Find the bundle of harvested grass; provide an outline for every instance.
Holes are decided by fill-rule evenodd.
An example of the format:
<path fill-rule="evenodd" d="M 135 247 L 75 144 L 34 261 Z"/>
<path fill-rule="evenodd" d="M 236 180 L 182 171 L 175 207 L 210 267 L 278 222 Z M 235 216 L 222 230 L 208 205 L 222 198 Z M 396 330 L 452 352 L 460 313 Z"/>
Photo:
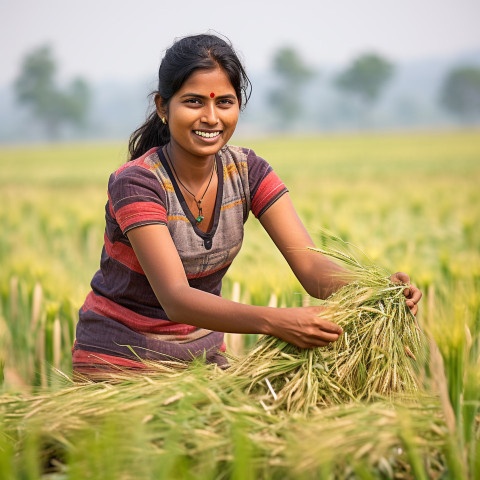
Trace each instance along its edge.
<path fill-rule="evenodd" d="M 246 358 L 233 365 L 229 373 L 236 376 L 250 377 L 245 390 L 258 394 L 266 407 L 284 409 L 288 411 L 307 411 L 313 406 L 339 404 L 349 400 L 369 398 L 375 395 L 388 396 L 398 392 L 410 393 L 419 390 L 416 372 L 423 349 L 421 332 L 414 317 L 407 308 L 403 293 L 405 285 L 393 283 L 386 271 L 372 264 L 363 265 L 348 251 L 347 244 L 334 235 L 326 238 L 332 246 L 314 250 L 344 263 L 351 273 L 351 281 L 328 298 L 325 304 L 327 312 L 323 317 L 340 325 L 344 333 L 336 342 L 327 347 L 307 350 L 296 347 L 274 337 L 262 337 L 257 347 Z"/>
<path fill-rule="evenodd" d="M 256 348 L 245 358 L 232 366 L 227 373 L 231 376 L 238 376 L 243 382 L 245 390 L 250 394 L 258 397 L 265 409 L 283 409 L 289 412 L 307 411 L 312 407 L 319 404 L 326 405 L 342 403 L 349 394 L 328 371 L 328 354 L 326 349 L 317 349 L 305 350 L 273 337 L 265 336 L 260 339 Z"/>

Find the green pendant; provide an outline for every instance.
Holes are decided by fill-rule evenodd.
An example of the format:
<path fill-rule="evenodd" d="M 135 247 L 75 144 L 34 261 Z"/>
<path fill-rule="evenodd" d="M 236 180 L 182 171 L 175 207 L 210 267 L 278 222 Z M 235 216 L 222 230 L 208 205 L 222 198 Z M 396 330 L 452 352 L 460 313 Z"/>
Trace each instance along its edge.
<path fill-rule="evenodd" d="M 197 223 L 201 223 L 204 218 L 202 215 L 199 215 L 196 219 L 196 221 Z"/>

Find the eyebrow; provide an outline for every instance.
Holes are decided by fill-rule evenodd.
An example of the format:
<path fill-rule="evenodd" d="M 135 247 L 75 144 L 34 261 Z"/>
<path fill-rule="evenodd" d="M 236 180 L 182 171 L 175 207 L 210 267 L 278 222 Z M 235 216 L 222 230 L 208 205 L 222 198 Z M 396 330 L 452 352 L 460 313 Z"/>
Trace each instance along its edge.
<path fill-rule="evenodd" d="M 187 94 L 183 94 L 180 98 L 189 97 L 194 97 L 202 99 L 208 99 L 211 97 L 209 96 L 204 96 L 199 94 L 193 93 L 185 93 Z M 231 94 L 227 94 L 225 95 L 215 95 L 215 97 L 216 99 L 221 98 L 228 98 L 232 99 L 237 100 L 237 99 L 236 95 Z"/>

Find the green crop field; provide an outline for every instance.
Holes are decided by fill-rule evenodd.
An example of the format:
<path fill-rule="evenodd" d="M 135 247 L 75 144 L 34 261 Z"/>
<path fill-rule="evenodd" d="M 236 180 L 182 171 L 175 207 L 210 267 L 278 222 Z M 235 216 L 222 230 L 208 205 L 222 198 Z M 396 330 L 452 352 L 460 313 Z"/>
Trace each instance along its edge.
<path fill-rule="evenodd" d="M 71 386 L 68 382 L 77 311 L 89 290 L 89 281 L 98 267 L 103 240 L 107 176 L 126 160 L 126 144 L 32 146 L 0 148 L 0 366 L 2 395 L 0 399 L 0 478 L 129 478 L 206 478 L 211 479 L 302 478 L 480 478 L 480 226 L 480 131 L 346 135 L 301 138 L 235 139 L 232 143 L 248 146 L 269 161 L 286 184 L 298 212 L 315 242 L 321 242 L 324 228 L 361 249 L 367 258 L 390 271 L 406 271 L 424 293 L 417 320 L 430 340 L 430 361 L 422 370 L 425 392 L 407 407 L 378 399 L 315 411 L 309 416 L 273 415 L 226 380 L 212 380 L 213 372 L 200 365 L 172 376 L 167 385 L 157 378 L 114 386 L 101 385 Z M 247 222 L 244 246 L 224 281 L 223 296 L 265 306 L 274 299 L 279 306 L 303 305 L 309 299 L 253 215 Z M 255 340 L 245 336 L 244 346 Z M 53 366 L 65 374 L 54 373 Z"/>

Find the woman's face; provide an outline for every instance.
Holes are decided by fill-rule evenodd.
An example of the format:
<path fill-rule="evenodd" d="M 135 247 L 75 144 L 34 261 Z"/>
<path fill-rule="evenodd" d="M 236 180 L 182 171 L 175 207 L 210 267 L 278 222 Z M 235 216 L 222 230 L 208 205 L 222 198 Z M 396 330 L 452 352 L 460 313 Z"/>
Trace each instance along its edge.
<path fill-rule="evenodd" d="M 213 70 L 198 70 L 193 73 L 171 99 L 166 110 L 159 95 L 155 99 L 159 115 L 167 118 L 171 137 L 172 153 L 176 155 L 187 155 L 197 157 L 209 157 L 215 154 L 228 142 L 235 130 L 239 115 L 239 103 L 234 89 L 226 73 L 220 67 Z"/>

